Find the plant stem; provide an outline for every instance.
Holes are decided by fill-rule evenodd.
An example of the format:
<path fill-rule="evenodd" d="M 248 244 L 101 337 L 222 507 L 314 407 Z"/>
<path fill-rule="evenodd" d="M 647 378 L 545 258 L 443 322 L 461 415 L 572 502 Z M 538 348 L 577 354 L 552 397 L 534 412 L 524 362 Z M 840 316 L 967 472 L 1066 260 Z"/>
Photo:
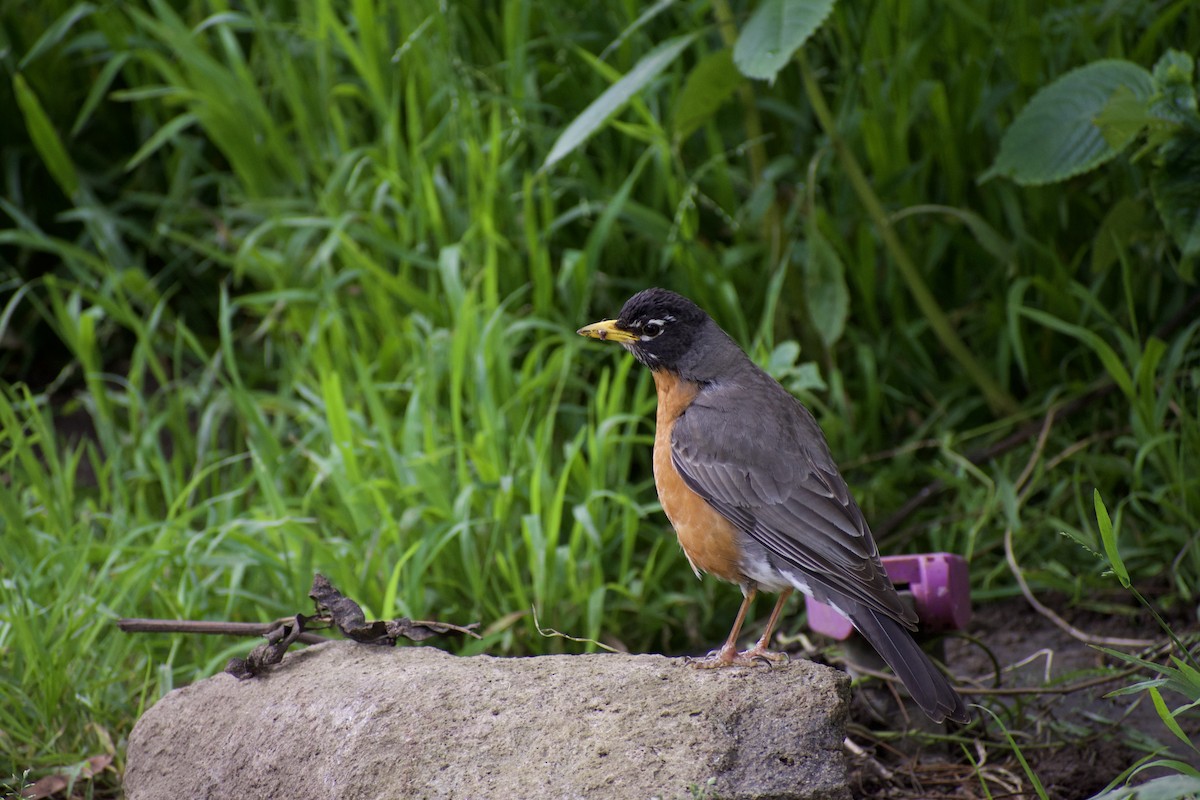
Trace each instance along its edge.
<path fill-rule="evenodd" d="M 981 365 L 956 333 L 900 241 L 881 203 L 852 152 L 838 133 L 835 121 L 802 49 L 797 54 L 807 96 L 820 125 L 830 139 L 852 187 L 878 230 L 886 248 L 891 255 L 916 303 L 943 347 L 960 365 L 982 392 L 991 411 L 999 415 L 1016 413 L 1018 404 Z"/>
<path fill-rule="evenodd" d="M 754 91 L 751 83 L 747 78 L 738 88 L 738 94 L 742 107 L 747 139 L 752 183 L 757 184 L 761 179 L 767 164 L 767 157 L 761 120 L 755 101 Z M 782 250 L 781 216 L 776 202 L 773 199 L 764 216 L 763 225 L 764 238 L 769 244 L 769 266 L 772 270 L 777 266 Z M 738 34 L 732 11 L 727 0 L 712 0 L 712 8 L 722 40 L 731 52 L 736 44 Z"/>

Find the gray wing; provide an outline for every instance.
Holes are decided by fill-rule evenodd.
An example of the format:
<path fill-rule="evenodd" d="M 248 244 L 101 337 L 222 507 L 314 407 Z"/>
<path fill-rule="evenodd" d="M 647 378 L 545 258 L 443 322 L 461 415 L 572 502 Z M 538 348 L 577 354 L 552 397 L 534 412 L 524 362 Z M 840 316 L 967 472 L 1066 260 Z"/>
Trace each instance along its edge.
<path fill-rule="evenodd" d="M 903 605 L 881 565 L 877 549 L 864 518 L 835 465 L 819 426 L 807 409 L 764 373 L 740 384 L 713 384 L 705 387 L 675 424 L 672 433 L 672 461 L 687 485 L 774 556 L 802 573 L 817 593 L 854 601 L 913 628 L 917 619 Z"/>

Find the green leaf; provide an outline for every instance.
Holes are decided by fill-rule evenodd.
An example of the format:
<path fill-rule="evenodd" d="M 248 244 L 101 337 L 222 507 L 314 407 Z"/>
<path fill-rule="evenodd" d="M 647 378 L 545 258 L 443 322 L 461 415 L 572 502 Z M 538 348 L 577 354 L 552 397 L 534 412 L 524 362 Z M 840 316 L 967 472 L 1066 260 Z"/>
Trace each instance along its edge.
<path fill-rule="evenodd" d="M 1119 552 L 1111 519 L 1099 493 L 1098 489 L 1094 489 L 1094 506 L 1103 547 L 1108 560 L 1123 587 L 1129 588 L 1130 582 L 1128 573 Z"/>
<path fill-rule="evenodd" d="M 744 78 L 734 65 L 731 52 L 726 48 L 704 57 L 691 71 L 675 106 L 673 117 L 673 127 L 677 141 L 685 139 L 711 117 L 723 103 L 729 99 Z"/>
<path fill-rule="evenodd" d="M 1019 313 L 1045 326 L 1070 336 L 1087 345 L 1096 355 L 1120 390 L 1129 398 L 1135 398 L 1133 382 L 1127 369 L 1115 351 L 1096 333 L 1086 328 L 1072 324 L 1037 309 L 1029 308 L 1020 308 Z"/>
<path fill-rule="evenodd" d="M 547 169 L 571 153 L 605 124 L 608 119 L 620 110 L 651 81 L 665 70 L 699 36 L 698 32 L 668 40 L 643 57 L 632 69 L 585 108 L 583 112 L 572 121 L 554 143 L 542 167 Z"/>
<path fill-rule="evenodd" d="M 787 340 L 777 345 L 768 356 L 764 369 L 773 376 L 777 376 L 787 370 L 793 369 L 801 354 L 800 344 L 794 340 Z"/>
<path fill-rule="evenodd" d="M 1157 687 L 1152 687 L 1148 691 L 1158 716 L 1168 730 L 1195 751 L 1200 751 L 1184 732 L 1172 713 L 1167 707 Z"/>
<path fill-rule="evenodd" d="M 734 61 L 743 74 L 751 78 L 773 81 L 779 71 L 831 13 L 836 0 L 765 0 L 756 9 L 740 33 L 733 52 Z"/>
<path fill-rule="evenodd" d="M 1120 254 L 1128 248 L 1131 242 L 1137 234 L 1147 229 L 1148 209 L 1144 201 L 1135 197 L 1125 196 L 1118 200 L 1108 211 L 1098 227 L 1092 246 L 1091 270 L 1100 276 L 1119 260 Z M 1157 225 L 1150 221 L 1151 226 L 1157 232 Z"/>
<path fill-rule="evenodd" d="M 1154 80 L 1159 87 L 1176 84 L 1190 87 L 1193 85 L 1195 65 L 1193 57 L 1188 53 L 1170 48 L 1159 59 L 1155 64 L 1152 70 Z"/>
<path fill-rule="evenodd" d="M 1118 151 L 1139 135 L 1145 127 L 1157 121 L 1156 117 L 1151 113 L 1148 99 L 1139 98 L 1128 86 L 1119 86 L 1100 113 L 1096 115 L 1095 122 L 1109 146 Z"/>
<path fill-rule="evenodd" d="M 183 130 L 198 122 L 196 115 L 189 113 L 179 115 L 155 131 L 153 135 L 142 145 L 125 166 L 125 171 L 131 171 L 179 134 Z"/>
<path fill-rule="evenodd" d="M 1193 800 L 1200 792 L 1200 778 L 1187 774 L 1175 774 L 1156 778 L 1134 786 L 1122 786 L 1094 796 L 1090 800 Z M 1153 766 L 1169 768 L 1177 762 L 1162 760 L 1145 765 L 1149 767 Z"/>
<path fill-rule="evenodd" d="M 1047 800 L 1048 796 L 1039 778 L 1029 764 L 1016 740 L 1006 727 L 1001 719 L 995 712 L 988 708 L 980 706 L 981 710 L 991 717 L 999 727 L 1004 735 L 1011 750 L 1021 765 L 1037 796 L 1041 800 Z"/>
<path fill-rule="evenodd" d="M 768 373 L 787 388 L 793 395 L 809 391 L 825 392 L 828 387 L 821 375 L 819 366 L 811 362 L 798 363 L 802 352 L 799 343 L 793 340 L 787 340 L 776 346 L 768 356 L 764 368 Z"/>
<path fill-rule="evenodd" d="M 20 61 L 18 67 L 23 70 L 31 63 L 59 44 L 74 25 L 79 21 L 92 14 L 97 8 L 90 3 L 84 2 L 71 7 L 46 29 Z"/>
<path fill-rule="evenodd" d="M 1185 256 L 1200 255 L 1200 133 L 1184 126 L 1160 148 L 1158 162 L 1150 177 L 1150 184 L 1156 207 L 1166 229 Z"/>
<path fill-rule="evenodd" d="M 1200 702 L 1200 686 L 1194 677 L 1194 669 L 1190 672 L 1179 668 L 1157 663 L 1137 656 L 1096 645 L 1096 649 L 1114 658 L 1162 676 L 1162 677 L 1139 682 L 1108 693 L 1108 695 L 1115 696 L 1134 693 L 1154 687 L 1163 686 L 1183 696 L 1193 703 Z M 1172 655 L 1172 659 L 1178 666 L 1179 660 Z"/>
<path fill-rule="evenodd" d="M 1151 109 L 1156 117 L 1174 122 L 1198 121 L 1196 93 L 1194 87 L 1195 64 L 1191 55 L 1177 50 L 1168 50 L 1156 63 L 1153 69 L 1153 77 L 1156 91 L 1151 103 Z"/>
<path fill-rule="evenodd" d="M 1172 654 L 1171 659 L 1179 673 L 1176 677 L 1179 686 L 1183 688 L 1183 694 L 1195 703 L 1200 703 L 1200 671 Z"/>
<path fill-rule="evenodd" d="M 127 61 L 131 58 L 131 54 L 127 52 L 122 52 L 113 55 L 108 58 L 88 92 L 87 96 L 80 109 L 69 135 L 72 138 L 78 135 L 100 103 L 105 97 L 118 74 L 124 67 Z"/>
<path fill-rule="evenodd" d="M 804 267 L 805 301 L 816 331 L 827 348 L 832 347 L 843 335 L 849 312 L 849 296 L 844 273 L 844 267 L 836 251 L 820 232 L 816 224 L 810 224 L 807 236 L 807 256 Z"/>
<path fill-rule="evenodd" d="M 906 217 L 921 214 L 944 214 L 957 220 L 967 228 L 980 246 L 1000 263 L 1006 265 L 1013 259 L 1014 245 L 1004 237 L 981 216 L 968 210 L 937 204 L 924 204 L 906 208 L 892 216 L 892 222 L 898 222 Z"/>
<path fill-rule="evenodd" d="M 23 116 L 30 138 L 54 180 L 65 194 L 70 198 L 74 198 L 79 188 L 79 179 L 74 166 L 57 132 L 43 108 L 37 96 L 29 86 L 22 75 L 18 73 L 13 76 L 14 93 Z"/>
<path fill-rule="evenodd" d="M 1092 169 L 1114 158 L 1133 138 L 1126 129 L 1124 140 L 1107 141 L 1096 120 L 1123 86 L 1139 101 L 1146 102 L 1154 91 L 1151 74 L 1138 65 L 1122 60 L 1101 60 L 1069 72 L 1038 92 L 1018 115 L 1004 135 L 997 158 L 980 180 L 987 180 L 998 175 L 1007 177 L 1022 185 L 1040 185 L 1064 180 Z"/>

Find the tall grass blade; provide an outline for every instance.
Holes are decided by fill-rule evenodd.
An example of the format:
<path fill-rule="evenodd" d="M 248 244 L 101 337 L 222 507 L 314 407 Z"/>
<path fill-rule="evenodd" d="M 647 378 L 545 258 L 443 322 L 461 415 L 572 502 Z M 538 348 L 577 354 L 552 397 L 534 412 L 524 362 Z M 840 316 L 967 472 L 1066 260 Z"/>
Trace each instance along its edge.
<path fill-rule="evenodd" d="M 638 61 L 630 71 L 592 102 L 564 129 L 551 148 L 542 166 L 542 170 L 548 169 L 574 151 L 603 126 L 606 121 L 621 109 L 636 95 L 676 60 L 689 45 L 699 36 L 698 32 L 676 37 L 664 42 Z"/>

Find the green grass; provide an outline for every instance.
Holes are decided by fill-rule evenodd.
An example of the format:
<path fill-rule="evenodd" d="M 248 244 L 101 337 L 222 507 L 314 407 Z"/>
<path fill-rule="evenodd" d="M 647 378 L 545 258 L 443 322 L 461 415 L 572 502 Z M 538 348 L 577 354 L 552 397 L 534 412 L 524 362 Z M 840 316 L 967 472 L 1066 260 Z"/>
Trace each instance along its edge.
<path fill-rule="evenodd" d="M 56 0 L 0 17 L 0 103 L 10 121 L 0 133 L 0 287 L 0 776 L 34 775 L 110 750 L 118 756 L 137 713 L 167 690 L 215 672 L 247 643 L 196 637 L 119 635 L 118 616 L 261 620 L 302 610 L 314 570 L 376 614 L 481 623 L 485 638 L 461 651 L 518 654 L 587 649 L 537 632 L 533 622 L 579 637 L 669 653 L 703 650 L 721 639 L 739 599 L 735 590 L 695 580 L 657 507 L 648 465 L 654 391 L 646 373 L 621 354 L 587 345 L 573 330 L 614 312 L 632 290 L 662 284 L 689 294 L 813 407 L 869 518 L 879 524 L 934 478 L 951 489 L 907 520 L 882 549 L 944 548 L 970 556 L 977 602 L 1018 592 L 1003 553 L 1006 528 L 1031 584 L 1085 608 L 1116 582 L 1105 571 L 1092 493 L 1106 497 L 1132 584 L 1166 611 L 1194 606 L 1200 589 L 1200 324 L 1185 318 L 1154 337 L 1195 292 L 1191 274 L 1156 220 L 1139 164 L 1126 159 L 1062 185 L 1028 190 L 1003 181 L 975 182 L 994 158 L 1005 126 L 1039 86 L 1077 65 L 1113 55 L 1149 66 L 1168 47 L 1200 51 L 1200 20 L 1176 3 L 842 3 L 804 49 L 810 84 L 799 64 L 727 101 L 691 135 L 677 137 L 675 112 L 690 68 L 723 45 L 710 6 L 673 4 L 643 17 L 643 4 L 508 4 L 478 9 L 427 2 L 157 2 L 101 7 Z M 587 105 L 661 41 L 690 32 L 697 43 L 580 149 L 547 171 L 540 168 L 557 136 Z M 920 303 L 811 103 L 816 91 L 929 296 Z M 1106 382 L 1117 387 L 1053 422 L 1045 436 L 973 467 L 964 455 Z M 947 352 L 928 306 L 932 302 L 1016 411 L 998 408 Z M 844 329 L 806 298 L 841 281 L 849 304 Z"/>

